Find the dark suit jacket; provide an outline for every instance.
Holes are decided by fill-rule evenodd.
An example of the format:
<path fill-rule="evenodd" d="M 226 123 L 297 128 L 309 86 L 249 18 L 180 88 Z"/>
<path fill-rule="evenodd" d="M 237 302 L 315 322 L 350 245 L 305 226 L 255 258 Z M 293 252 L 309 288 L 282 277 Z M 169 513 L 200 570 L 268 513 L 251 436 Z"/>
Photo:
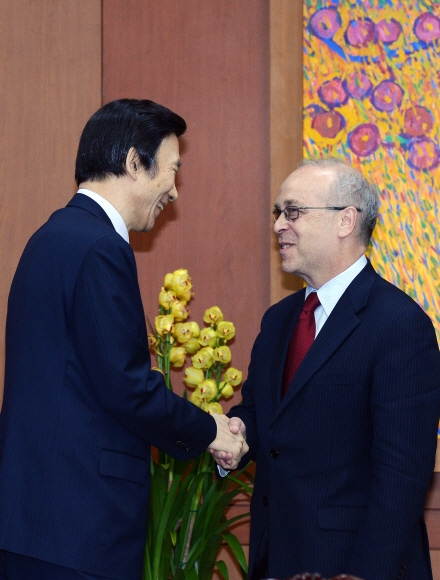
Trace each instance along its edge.
<path fill-rule="evenodd" d="M 304 300 L 304 290 L 286 298 L 267 311 L 253 349 L 248 378 L 242 389 L 243 404 L 235 407 L 227 414 L 241 417 L 246 425 L 250 453 L 244 458 L 256 460 L 256 478 L 251 507 L 251 573 L 266 521 L 269 526 L 269 577 L 282 578 L 307 570 L 328 577 L 345 572 L 367 580 L 427 580 L 432 578 L 423 512 L 426 493 L 434 465 L 440 409 L 440 354 L 431 320 L 412 299 L 377 275 L 369 263 L 349 286 L 335 307 L 300 366 L 285 397 L 281 400 L 281 383 L 288 344 Z"/>
<path fill-rule="evenodd" d="M 129 245 L 115 231 L 104 211 L 90 198 L 78 193 L 67 207 L 56 212 L 31 238 L 20 261 L 10 292 L 7 317 L 5 399 L 0 419 L 2 438 L 0 460 L 0 548 L 116 580 L 140 580 L 146 533 L 150 470 L 150 443 L 178 459 L 188 459 L 201 453 L 217 435 L 213 418 L 166 388 L 161 374 L 151 370 L 145 321 L 138 284 L 134 255 Z"/>

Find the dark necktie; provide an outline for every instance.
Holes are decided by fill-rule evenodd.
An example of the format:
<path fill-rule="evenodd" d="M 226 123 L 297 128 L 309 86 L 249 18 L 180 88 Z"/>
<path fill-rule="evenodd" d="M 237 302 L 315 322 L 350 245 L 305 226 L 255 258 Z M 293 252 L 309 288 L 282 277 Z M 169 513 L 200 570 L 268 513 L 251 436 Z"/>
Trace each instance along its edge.
<path fill-rule="evenodd" d="M 320 304 L 319 298 L 316 292 L 311 292 L 305 301 L 291 338 L 284 369 L 282 388 L 282 396 L 284 396 L 297 370 L 306 354 L 314 341 L 316 330 L 314 311 Z"/>

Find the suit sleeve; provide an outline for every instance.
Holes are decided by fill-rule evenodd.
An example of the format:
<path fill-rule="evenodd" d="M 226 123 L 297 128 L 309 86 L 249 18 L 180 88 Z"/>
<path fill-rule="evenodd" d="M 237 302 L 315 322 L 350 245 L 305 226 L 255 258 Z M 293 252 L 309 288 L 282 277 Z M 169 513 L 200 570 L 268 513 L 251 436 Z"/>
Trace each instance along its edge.
<path fill-rule="evenodd" d="M 410 557 L 417 528 L 421 523 L 426 495 L 433 469 L 437 440 L 437 428 L 440 412 L 440 355 L 434 330 L 431 321 L 419 308 L 413 306 L 391 323 L 386 333 L 380 332 L 385 338 L 378 346 L 371 384 L 371 406 L 373 437 L 372 464 L 373 480 L 365 525 L 359 530 L 357 549 L 346 572 L 366 579 L 385 580 L 398 577 L 399 571 L 403 572 Z"/>
<path fill-rule="evenodd" d="M 251 460 L 256 461 L 258 449 L 258 435 L 256 409 L 254 394 L 254 384 L 258 366 L 259 350 L 260 338 L 263 331 L 263 327 L 271 309 L 269 309 L 264 315 L 262 320 L 260 333 L 255 342 L 252 351 L 250 364 L 248 370 L 248 376 L 241 389 L 242 396 L 242 400 L 240 404 L 233 406 L 227 414 L 229 418 L 238 417 L 242 420 L 246 427 L 246 438 L 249 449 L 248 453 L 244 455 L 237 469 L 242 469 Z"/>
<path fill-rule="evenodd" d="M 215 438 L 217 430 L 214 419 L 188 401 L 168 390 L 160 373 L 151 369 L 145 320 L 138 284 L 134 257 L 130 246 L 120 237 L 113 235 L 101 239 L 90 249 L 84 260 L 76 282 L 72 315 L 75 345 L 100 405 L 128 430 L 179 460 L 192 458 L 204 451 Z"/>

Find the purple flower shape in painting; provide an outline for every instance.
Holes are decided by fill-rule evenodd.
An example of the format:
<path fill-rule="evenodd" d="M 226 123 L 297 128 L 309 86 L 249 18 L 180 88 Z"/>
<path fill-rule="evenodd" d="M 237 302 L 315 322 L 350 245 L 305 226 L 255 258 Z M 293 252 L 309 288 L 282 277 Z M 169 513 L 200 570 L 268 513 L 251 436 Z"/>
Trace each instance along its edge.
<path fill-rule="evenodd" d="M 434 119 L 432 114 L 426 107 L 420 106 L 414 106 L 406 111 L 404 117 L 404 127 L 405 135 L 411 137 L 422 137 L 432 129 L 434 125 Z"/>
<path fill-rule="evenodd" d="M 365 47 L 375 39 L 375 26 L 373 21 L 369 18 L 361 18 L 363 19 L 353 20 L 349 23 L 344 36 L 347 43 L 348 44 L 355 47 Z"/>
<path fill-rule="evenodd" d="M 358 72 L 351 73 L 343 83 L 346 91 L 351 98 L 358 99 L 363 99 L 369 96 L 373 90 L 373 86 L 371 82 L 363 70 Z"/>
<path fill-rule="evenodd" d="M 385 80 L 378 85 L 373 92 L 372 97 L 372 102 L 375 108 L 380 111 L 391 112 L 396 108 L 400 107 L 404 93 L 403 89 L 398 84 L 391 80 Z"/>
<path fill-rule="evenodd" d="M 309 23 L 309 31 L 320 39 L 331 39 L 341 26 L 342 23 L 341 18 L 338 12 L 335 8 L 329 7 L 331 8 L 323 8 L 315 12 L 311 17 Z"/>
<path fill-rule="evenodd" d="M 318 90 L 318 94 L 321 100 L 328 106 L 332 108 L 345 104 L 348 100 L 348 96 L 343 85 L 343 82 L 338 78 L 334 78 L 330 80 L 325 82 L 324 82 Z"/>
<path fill-rule="evenodd" d="M 345 118 L 338 112 L 336 111 L 320 112 L 313 118 L 312 123 L 312 128 L 316 130 L 322 137 L 327 138 L 334 138 L 345 126 Z"/>
<path fill-rule="evenodd" d="M 432 13 L 427 12 L 422 14 L 415 20 L 414 27 L 414 32 L 418 39 L 426 43 L 431 43 L 436 40 L 440 37 L 440 19 Z"/>
<path fill-rule="evenodd" d="M 408 164 L 413 168 L 419 170 L 430 170 L 436 167 L 439 162 L 439 149 L 435 142 L 423 136 L 422 138 L 413 140 L 408 149 L 409 154 L 408 157 Z"/>
<path fill-rule="evenodd" d="M 365 157 L 370 155 L 376 151 L 381 143 L 380 133 L 376 125 L 369 123 L 358 125 L 348 136 L 348 143 L 351 150 L 357 155 L 361 157 Z"/>
<path fill-rule="evenodd" d="M 393 18 L 389 20 L 384 19 L 379 22 L 376 26 L 376 37 L 383 43 L 388 45 L 393 43 L 397 41 L 399 37 L 402 32 L 402 27 L 400 23 Z"/>

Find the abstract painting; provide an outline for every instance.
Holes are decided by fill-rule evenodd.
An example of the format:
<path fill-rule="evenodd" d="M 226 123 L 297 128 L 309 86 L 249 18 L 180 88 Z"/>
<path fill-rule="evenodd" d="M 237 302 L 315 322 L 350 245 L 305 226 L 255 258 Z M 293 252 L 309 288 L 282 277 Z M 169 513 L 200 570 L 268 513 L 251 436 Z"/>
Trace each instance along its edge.
<path fill-rule="evenodd" d="M 304 96 L 303 157 L 337 156 L 346 159 L 378 186 L 381 195 L 380 216 L 368 251 L 373 265 L 380 274 L 413 297 L 430 316 L 440 339 L 440 240 L 439 231 L 440 171 L 440 2 L 430 0 L 304 0 Z"/>

